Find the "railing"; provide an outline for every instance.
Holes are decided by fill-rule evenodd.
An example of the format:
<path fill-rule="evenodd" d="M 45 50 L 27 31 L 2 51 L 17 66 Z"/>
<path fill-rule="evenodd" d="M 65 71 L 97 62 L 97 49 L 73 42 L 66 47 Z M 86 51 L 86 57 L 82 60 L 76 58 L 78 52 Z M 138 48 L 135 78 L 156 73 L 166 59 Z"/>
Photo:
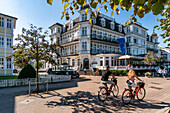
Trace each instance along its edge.
<path fill-rule="evenodd" d="M 107 42 L 116 43 L 117 45 L 117 41 L 114 39 L 109 38 L 105 36 L 101 37 L 103 36 L 97 35 L 91 35 L 91 38 L 97 40 L 106 41 Z"/>
<path fill-rule="evenodd" d="M 0 80 L 0 87 L 5 87 L 20 86 L 24 86 L 29 84 L 29 80 L 30 81 L 32 85 L 36 84 L 36 78 L 30 78 L 26 79 L 14 79 L 4 80 Z M 56 82 L 67 81 L 71 80 L 71 75 L 40 75 L 39 78 L 39 83 L 45 83 L 46 81 L 51 82 Z"/>
<path fill-rule="evenodd" d="M 74 37 L 72 38 L 71 38 L 60 41 L 60 44 L 68 43 L 69 42 L 78 41 L 79 39 L 79 37 Z"/>

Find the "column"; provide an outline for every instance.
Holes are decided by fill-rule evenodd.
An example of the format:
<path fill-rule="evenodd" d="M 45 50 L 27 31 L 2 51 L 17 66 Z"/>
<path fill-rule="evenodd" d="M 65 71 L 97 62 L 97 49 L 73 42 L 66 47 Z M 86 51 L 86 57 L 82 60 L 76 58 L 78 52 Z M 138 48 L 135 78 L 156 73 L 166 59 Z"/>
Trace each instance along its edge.
<path fill-rule="evenodd" d="M 104 56 L 103 58 L 103 66 L 105 66 L 106 62 L 106 58 Z"/>
<path fill-rule="evenodd" d="M 111 66 L 111 61 L 112 63 L 111 55 L 109 58 L 109 66 Z"/>

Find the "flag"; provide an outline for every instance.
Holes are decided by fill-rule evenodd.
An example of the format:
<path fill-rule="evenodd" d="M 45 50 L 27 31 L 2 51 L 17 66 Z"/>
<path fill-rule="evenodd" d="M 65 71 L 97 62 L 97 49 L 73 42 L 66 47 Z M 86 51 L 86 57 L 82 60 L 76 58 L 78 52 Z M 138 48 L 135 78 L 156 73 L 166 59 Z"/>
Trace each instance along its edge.
<path fill-rule="evenodd" d="M 119 47 L 122 52 L 122 53 L 126 53 L 126 45 L 125 38 L 118 38 L 117 40 Z"/>

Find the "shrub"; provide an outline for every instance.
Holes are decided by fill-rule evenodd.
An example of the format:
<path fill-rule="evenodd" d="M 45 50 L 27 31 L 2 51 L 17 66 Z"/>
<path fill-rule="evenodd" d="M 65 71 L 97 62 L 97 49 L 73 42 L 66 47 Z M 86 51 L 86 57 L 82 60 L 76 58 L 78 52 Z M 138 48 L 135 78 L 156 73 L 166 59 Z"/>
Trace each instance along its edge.
<path fill-rule="evenodd" d="M 33 65 L 28 64 L 27 66 L 23 68 L 19 74 L 18 79 L 25 78 L 36 78 L 36 73 L 35 69 L 31 66 Z"/>

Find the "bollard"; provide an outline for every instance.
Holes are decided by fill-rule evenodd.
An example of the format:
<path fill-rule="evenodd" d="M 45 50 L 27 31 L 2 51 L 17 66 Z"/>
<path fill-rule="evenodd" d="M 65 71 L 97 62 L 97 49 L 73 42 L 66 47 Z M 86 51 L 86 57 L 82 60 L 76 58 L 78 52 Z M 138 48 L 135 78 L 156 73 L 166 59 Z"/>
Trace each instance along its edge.
<path fill-rule="evenodd" d="M 29 79 L 29 96 L 31 96 L 31 81 Z"/>
<path fill-rule="evenodd" d="M 48 93 L 48 79 L 46 82 L 46 93 Z"/>

